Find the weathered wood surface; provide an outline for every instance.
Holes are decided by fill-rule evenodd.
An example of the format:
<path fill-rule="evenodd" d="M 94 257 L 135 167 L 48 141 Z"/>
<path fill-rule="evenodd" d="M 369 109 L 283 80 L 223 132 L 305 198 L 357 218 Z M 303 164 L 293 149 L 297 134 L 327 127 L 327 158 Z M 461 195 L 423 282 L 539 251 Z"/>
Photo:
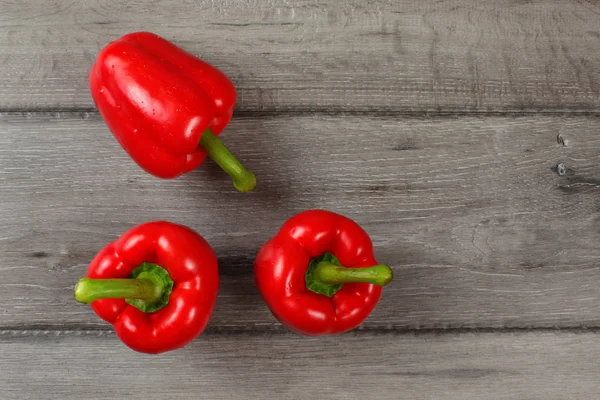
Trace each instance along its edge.
<path fill-rule="evenodd" d="M 525 399 L 599 399 L 600 246 L 600 4 L 587 0 L 398 2 L 349 0 L 324 2 L 263 0 L 126 2 L 111 0 L 0 1 L 0 372 L 0 399 L 101 399 L 230 398 Z M 97 52 L 110 40 L 139 29 L 157 32 L 222 69 L 235 82 L 239 95 L 236 117 L 222 138 L 259 177 L 255 193 L 236 194 L 227 178 L 210 162 L 185 177 L 169 181 L 155 179 L 138 168 L 118 146 L 95 111 L 86 79 Z M 214 246 L 220 261 L 221 285 L 218 302 L 207 332 L 183 350 L 153 357 L 129 351 L 89 308 L 74 301 L 71 290 L 99 249 L 134 225 L 158 218 L 183 223 L 198 231 Z M 373 238 L 377 259 L 392 266 L 396 275 L 371 317 L 355 332 L 335 337 L 307 338 L 287 333 L 272 317 L 254 288 L 251 263 L 259 248 L 290 215 L 308 208 L 325 208 L 345 214 L 363 225 Z M 566 167 L 564 176 L 554 169 L 560 162 Z"/>
<path fill-rule="evenodd" d="M 388 113 L 399 111 L 535 111 L 544 110 L 597 111 L 600 104 L 600 7 L 597 2 L 572 0 L 526 1 L 503 0 L 473 3 L 465 0 L 426 2 L 368 1 L 360 0 L 327 2 L 270 0 L 196 1 L 164 0 L 149 2 L 128 2 L 113 0 L 53 0 L 29 1 L 0 1 L 0 110 L 93 108 L 87 84 L 87 74 L 98 51 L 109 41 L 131 31 L 150 30 L 162 35 L 219 67 L 231 77 L 239 91 L 238 111 L 291 112 L 320 110 L 328 112 L 349 111 Z"/>
<path fill-rule="evenodd" d="M 363 327 L 369 329 L 395 329 L 470 327 L 552 327 L 600 326 L 600 179 L 600 118 L 590 117 L 543 116 L 463 118 L 272 117 L 235 119 L 222 137 L 259 177 L 256 192 L 238 195 L 225 175 L 210 162 L 184 178 L 168 181 L 155 179 L 138 168 L 122 151 L 97 114 L 8 115 L 0 117 L 0 226 L 4 227 L 0 238 L 0 327 L 34 326 L 55 328 L 106 326 L 87 306 L 77 304 L 72 297 L 72 285 L 85 274 L 87 264 L 99 249 L 132 226 L 149 220 L 164 219 L 186 224 L 205 236 L 215 249 L 220 260 L 222 286 L 210 329 L 275 329 L 279 327 L 259 297 L 252 279 L 252 261 L 260 246 L 294 213 L 309 208 L 331 209 L 357 220 L 372 236 L 378 261 L 389 263 L 395 271 L 395 281 L 385 288 L 383 299 Z M 564 177 L 552 170 L 560 162 L 567 167 Z M 568 140 L 568 147 L 556 142 L 558 133 Z"/>
<path fill-rule="evenodd" d="M 270 398 L 301 399 L 415 399 L 478 400 L 482 399 L 583 400 L 598 398 L 600 394 L 599 368 L 600 338 L 597 333 L 455 334 L 433 335 L 357 335 L 312 339 L 288 335 L 202 336 L 185 349 L 159 356 L 140 355 L 124 347 L 114 335 L 74 332 L 34 333 L 0 335 L 0 384 L 3 400 L 28 400 L 33 398 L 88 399 L 111 399 L 120 398 L 154 400 L 187 398 L 226 399 Z"/>

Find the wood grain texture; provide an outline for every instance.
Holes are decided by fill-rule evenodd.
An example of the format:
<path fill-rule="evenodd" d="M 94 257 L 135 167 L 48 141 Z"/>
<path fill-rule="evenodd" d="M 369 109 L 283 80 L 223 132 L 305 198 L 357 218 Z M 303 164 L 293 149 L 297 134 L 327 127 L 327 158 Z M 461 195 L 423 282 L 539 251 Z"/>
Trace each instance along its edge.
<path fill-rule="evenodd" d="M 164 36 L 220 68 L 232 78 L 239 91 L 238 112 L 341 111 L 383 113 L 402 111 L 549 111 L 554 110 L 597 111 L 600 104 L 600 8 L 596 2 L 579 0 L 516 1 L 510 0 L 474 2 L 463 0 L 420 2 L 341 0 L 324 2 L 272 0 L 190 1 L 172 0 L 126 2 L 113 0 L 46 0 L 0 1 L 0 110 L 93 108 L 93 103 L 88 90 L 87 75 L 98 51 L 111 40 L 131 31 L 150 30 Z"/>
<path fill-rule="evenodd" d="M 598 398 L 600 391 L 598 360 L 600 356 L 600 336 L 594 333 L 582 334 L 531 333 L 527 334 L 402 335 L 350 336 L 311 339 L 288 335 L 227 336 L 202 336 L 185 349 L 158 356 L 141 355 L 125 348 L 114 335 L 71 333 L 40 333 L 34 336 L 4 334 L 0 338 L 0 350 L 3 356 L 0 365 L 0 383 L 3 400 L 40 399 L 110 399 L 121 398 L 151 400 L 195 398 L 226 399 L 270 398 L 303 399 L 437 399 L 457 400 L 504 399 L 556 400 Z"/>
<path fill-rule="evenodd" d="M 206 237 L 218 254 L 222 279 L 218 302 L 209 328 L 215 330 L 280 329 L 259 297 L 252 279 L 252 262 L 259 248 L 291 214 L 310 208 L 323 208 L 342 213 L 360 223 L 371 234 L 378 260 L 392 265 L 396 280 L 384 289 L 383 299 L 362 328 L 384 329 L 507 327 L 600 326 L 600 228 L 600 119 L 592 117 L 530 116 L 519 117 L 451 118 L 280 117 L 235 119 L 222 138 L 259 178 L 255 193 L 236 194 L 226 176 L 210 162 L 183 178 L 168 181 L 156 179 L 140 170 L 124 153 L 96 114 L 8 114 L 0 117 L 0 227 L 0 327 L 13 328 L 26 326 L 86 328 L 106 326 L 87 306 L 77 304 L 72 297 L 72 285 L 85 274 L 89 260 L 107 243 L 138 223 L 161 219 L 186 224 Z M 552 169 L 560 162 L 566 166 L 566 175 L 560 176 Z M 568 140 L 568 147 L 556 142 L 558 133 Z"/>

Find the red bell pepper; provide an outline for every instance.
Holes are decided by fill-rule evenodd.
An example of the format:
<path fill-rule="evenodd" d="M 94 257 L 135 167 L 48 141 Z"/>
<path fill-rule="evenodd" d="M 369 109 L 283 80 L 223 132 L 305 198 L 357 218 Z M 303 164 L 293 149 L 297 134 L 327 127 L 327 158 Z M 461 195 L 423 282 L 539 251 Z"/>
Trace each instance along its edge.
<path fill-rule="evenodd" d="M 198 167 L 208 155 L 233 178 L 233 183 L 237 190 L 244 192 L 252 190 L 256 182 L 255 176 L 244 168 L 217 137 L 230 121 L 236 100 L 236 89 L 227 76 L 217 69 L 155 34 L 144 32 L 137 32 L 128 34 L 110 43 L 101 50 L 90 72 L 89 81 L 92 97 L 100 113 L 116 139 L 138 165 L 152 175 L 162 178 L 175 178 Z"/>
<path fill-rule="evenodd" d="M 74 294 L 77 301 L 89 304 L 100 318 L 112 324 L 119 338 L 128 346 L 137 351 L 147 353 L 161 353 L 185 346 L 202 332 L 210 319 L 216 300 L 219 283 L 217 259 L 211 247 L 201 236 L 184 226 L 162 221 L 144 223 L 131 229 L 117 240 L 110 243 L 97 254 L 89 266 L 86 278 L 82 278 L 75 287 Z"/>
<path fill-rule="evenodd" d="M 392 280 L 392 271 L 388 265 L 376 265 L 372 243 L 368 235 L 358 224 L 344 216 L 326 210 L 308 210 L 296 215 L 283 224 L 279 232 L 261 248 L 255 261 L 254 278 L 262 297 L 273 314 L 283 325 L 296 332 L 307 335 L 339 334 L 355 328 L 363 322 L 371 312 L 380 298 L 383 286 Z"/>

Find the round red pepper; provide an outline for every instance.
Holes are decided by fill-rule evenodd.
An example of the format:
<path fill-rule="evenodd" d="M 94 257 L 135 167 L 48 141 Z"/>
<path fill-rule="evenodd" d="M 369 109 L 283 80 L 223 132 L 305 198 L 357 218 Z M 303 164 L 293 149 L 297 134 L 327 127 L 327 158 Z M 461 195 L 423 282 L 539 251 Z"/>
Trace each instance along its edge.
<path fill-rule="evenodd" d="M 367 318 L 380 298 L 383 286 L 392 280 L 392 270 L 386 265 L 378 265 L 374 257 L 372 243 L 366 232 L 357 224 L 347 217 L 326 210 L 308 210 L 296 215 L 283 224 L 279 232 L 262 247 L 255 261 L 254 278 L 262 297 L 273 314 L 283 325 L 296 332 L 307 335 L 339 334 L 355 328 Z"/>
<path fill-rule="evenodd" d="M 185 346 L 202 332 L 210 319 L 216 300 L 219 282 L 217 258 L 209 244 L 198 234 L 185 226 L 163 221 L 141 224 L 126 232 L 117 240 L 109 244 L 98 253 L 89 265 L 87 277 L 80 280 L 75 288 L 75 298 L 82 303 L 89 303 L 98 316 L 113 325 L 117 335 L 126 345 L 137 351 L 147 353 L 159 353 L 176 349 Z"/>
<path fill-rule="evenodd" d="M 226 172 L 230 175 L 237 190 L 244 192 L 252 190 L 256 183 L 255 176 L 240 163 L 217 137 L 231 120 L 236 99 L 236 90 L 229 78 L 215 67 L 203 61 L 159 36 L 148 32 L 135 32 L 126 35 L 106 45 L 100 52 L 89 74 L 89 81 L 92 98 L 110 130 L 121 145 L 137 164 L 150 174 L 162 178 L 175 178 L 198 167 L 208 155 Z"/>

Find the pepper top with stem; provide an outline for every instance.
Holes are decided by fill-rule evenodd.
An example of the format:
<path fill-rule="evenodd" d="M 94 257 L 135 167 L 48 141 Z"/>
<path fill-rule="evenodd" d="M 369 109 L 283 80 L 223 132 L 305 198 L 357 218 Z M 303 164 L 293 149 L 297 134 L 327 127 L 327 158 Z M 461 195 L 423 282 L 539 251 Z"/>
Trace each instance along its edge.
<path fill-rule="evenodd" d="M 209 321 L 215 304 L 219 285 L 218 263 L 216 255 L 207 241 L 197 233 L 188 227 L 166 221 L 152 221 L 133 227 L 101 249 L 91 261 L 85 278 L 81 279 L 75 287 L 74 294 L 76 300 L 90 305 L 92 309 L 99 317 L 113 326 L 116 334 L 127 346 L 137 351 L 154 354 L 173 350 L 184 346 L 202 333 Z"/>
<path fill-rule="evenodd" d="M 387 266 L 379 264 L 374 255 L 374 247 L 367 233 L 355 222 L 344 216 L 330 211 L 317 209 L 304 211 L 288 219 L 274 236 L 263 245 L 254 262 L 254 277 L 261 296 L 274 316 L 284 325 L 295 332 L 306 335 L 338 334 L 356 328 L 368 317 L 381 297 L 383 286 L 392 280 L 392 270 Z"/>

